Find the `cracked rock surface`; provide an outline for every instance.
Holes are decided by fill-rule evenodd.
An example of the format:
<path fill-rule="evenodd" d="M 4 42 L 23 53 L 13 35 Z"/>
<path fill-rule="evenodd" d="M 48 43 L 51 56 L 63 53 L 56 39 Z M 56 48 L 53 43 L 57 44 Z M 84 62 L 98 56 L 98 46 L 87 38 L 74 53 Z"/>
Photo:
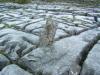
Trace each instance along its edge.
<path fill-rule="evenodd" d="M 32 3 L 28 4 L 20 5 L 22 4 L 6 3 L 0 3 L 0 75 L 100 75 L 100 24 L 100 6 L 96 7 L 86 7 L 78 6 L 74 4 L 66 3 L 38 3 L 33 1 Z M 46 18 L 49 16 L 53 16 L 52 17 L 51 19 Z"/>
<path fill-rule="evenodd" d="M 26 72 L 28 71 L 25 71 L 18 66 L 14 64 L 12 64 L 7 66 L 1 71 L 1 75 L 31 75 L 33 74 Z"/>
<path fill-rule="evenodd" d="M 98 35 L 99 32 L 94 29 L 94 30 L 87 31 L 85 34 L 83 33 L 77 36 L 73 36 L 69 38 L 66 38 L 56 42 L 50 47 L 48 48 L 49 47 L 45 48 L 44 47 L 42 48 L 38 48 L 27 54 L 20 59 L 19 63 L 27 67 L 33 71 L 31 72 L 42 72 L 43 75 L 48 75 L 46 74 L 55 75 L 64 75 L 68 74 L 66 75 L 72 74 L 70 75 L 76 74 L 78 75 L 80 71 L 81 68 L 80 63 L 83 58 L 83 53 L 89 50 L 88 48 L 92 46 L 92 43 L 93 45 L 96 39 L 97 41 L 97 37 L 100 37 L 100 35 Z M 86 39 L 90 42 L 88 42 L 84 40 L 84 36 L 86 36 L 87 35 L 91 35 L 91 36 L 92 39 L 87 38 L 89 39 Z M 92 34 L 89 33 L 91 32 L 95 32 L 95 34 L 92 33 Z"/>
<path fill-rule="evenodd" d="M 4 55 L 0 54 L 0 70 L 7 65 L 11 63 L 10 62 Z"/>
<path fill-rule="evenodd" d="M 100 46 L 99 42 L 92 48 L 92 52 L 91 50 L 85 62 L 84 63 L 81 74 L 84 75 L 99 75 L 100 73 L 100 68 L 99 70 L 100 67 L 99 62 L 100 62 L 99 58 L 100 60 L 99 54 L 100 56 L 99 52 L 100 54 L 99 50 L 100 52 Z"/>

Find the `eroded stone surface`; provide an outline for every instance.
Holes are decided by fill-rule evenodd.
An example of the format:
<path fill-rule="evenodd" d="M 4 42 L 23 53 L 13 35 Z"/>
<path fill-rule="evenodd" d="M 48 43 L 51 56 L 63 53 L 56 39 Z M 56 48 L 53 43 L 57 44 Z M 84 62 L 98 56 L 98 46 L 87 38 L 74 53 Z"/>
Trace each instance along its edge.
<path fill-rule="evenodd" d="M 7 59 L 4 55 L 0 54 L 0 70 L 9 64 L 10 64 L 10 60 Z"/>
<path fill-rule="evenodd" d="M 2 69 L 4 70 L 1 71 L 1 75 L 32 75 L 32 74 L 22 69 L 18 66 L 14 64 L 10 64 L 12 65 L 9 65 Z"/>
<path fill-rule="evenodd" d="M 25 53 L 25 49 L 26 51 L 26 52 L 32 48 L 35 48 L 36 46 L 39 42 L 39 37 L 36 36 L 31 34 L 19 31 L 12 29 L 2 29 L 4 30 L 0 30 L 0 47 L 3 52 L 11 59 L 14 60 L 18 59 L 22 54 L 23 56 L 23 49 Z"/>
<path fill-rule="evenodd" d="M 100 63 L 99 65 L 100 61 L 100 56 L 99 58 L 100 52 L 100 44 L 98 42 L 89 53 L 89 54 L 85 62 L 84 63 L 82 70 L 81 75 L 99 75 L 100 73 L 100 68 L 99 70 L 100 67 Z"/>

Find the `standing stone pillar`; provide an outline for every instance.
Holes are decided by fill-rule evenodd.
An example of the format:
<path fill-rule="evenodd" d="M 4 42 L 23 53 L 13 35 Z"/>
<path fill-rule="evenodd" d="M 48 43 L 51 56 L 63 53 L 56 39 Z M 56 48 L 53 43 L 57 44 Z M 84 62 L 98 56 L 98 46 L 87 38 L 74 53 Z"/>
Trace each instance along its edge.
<path fill-rule="evenodd" d="M 50 16 L 47 16 L 46 20 L 46 24 L 44 25 L 43 26 L 43 30 L 40 34 L 40 45 L 41 47 L 50 45 L 54 42 L 54 38 L 56 33 L 57 27 L 57 23 L 52 19 L 52 15 L 48 15 Z"/>
<path fill-rule="evenodd" d="M 74 12 L 74 9 L 72 12 L 72 21 L 73 23 L 76 19 L 75 16 L 76 16 Z"/>

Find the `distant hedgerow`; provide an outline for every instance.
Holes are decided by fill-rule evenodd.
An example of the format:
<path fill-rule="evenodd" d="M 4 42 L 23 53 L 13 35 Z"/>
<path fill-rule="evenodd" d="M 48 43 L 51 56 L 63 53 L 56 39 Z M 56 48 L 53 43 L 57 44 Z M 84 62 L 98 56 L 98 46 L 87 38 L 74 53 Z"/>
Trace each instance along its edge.
<path fill-rule="evenodd" d="M 27 3 L 29 3 L 33 0 L 0 0 L 0 2 L 13 2 L 22 4 Z"/>
<path fill-rule="evenodd" d="M 30 0 L 14 0 L 14 2 L 21 3 L 21 4 L 26 3 L 30 3 L 32 1 Z"/>

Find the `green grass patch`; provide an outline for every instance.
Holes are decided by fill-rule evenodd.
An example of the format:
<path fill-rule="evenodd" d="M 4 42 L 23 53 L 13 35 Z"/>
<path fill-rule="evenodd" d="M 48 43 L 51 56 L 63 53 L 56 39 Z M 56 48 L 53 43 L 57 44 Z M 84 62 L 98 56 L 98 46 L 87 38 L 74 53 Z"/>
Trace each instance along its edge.
<path fill-rule="evenodd" d="M 100 5 L 100 0 L 96 0 L 92 1 L 78 1 L 76 2 L 83 6 L 96 6 Z"/>
<path fill-rule="evenodd" d="M 0 2 L 12 2 L 22 4 L 30 3 L 32 0 L 0 0 Z"/>
<path fill-rule="evenodd" d="M 30 3 L 32 1 L 30 0 L 15 0 L 14 2 L 22 4 L 26 3 Z"/>
<path fill-rule="evenodd" d="M 100 0 L 44 0 L 42 1 L 51 2 L 60 2 L 73 3 L 77 3 L 81 5 L 82 6 L 96 6 L 100 5 Z"/>

